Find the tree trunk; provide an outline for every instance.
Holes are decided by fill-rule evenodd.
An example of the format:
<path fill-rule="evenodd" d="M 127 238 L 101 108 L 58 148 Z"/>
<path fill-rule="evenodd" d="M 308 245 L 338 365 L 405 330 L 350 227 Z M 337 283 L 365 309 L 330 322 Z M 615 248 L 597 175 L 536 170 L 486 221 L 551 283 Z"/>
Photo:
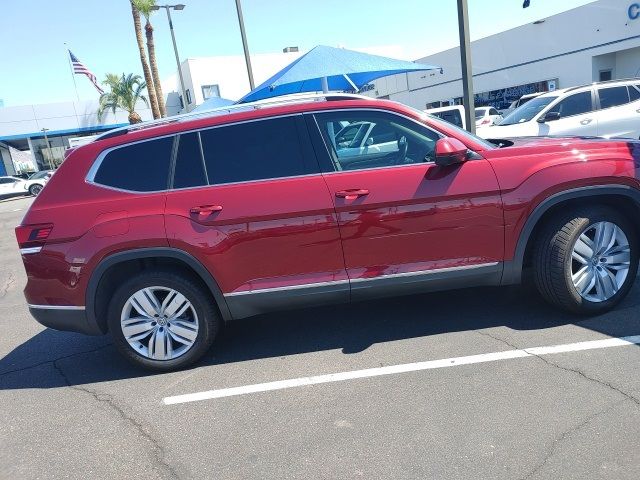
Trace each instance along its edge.
<path fill-rule="evenodd" d="M 147 87 L 148 95 L 151 108 L 154 119 L 160 118 L 160 113 L 156 97 L 154 85 L 149 66 L 147 62 L 142 34 L 142 30 L 139 12 L 131 2 L 132 13 L 137 42 L 138 44 L 140 58 Z"/>
<path fill-rule="evenodd" d="M 151 23 L 147 20 L 145 27 L 147 46 L 149 56 L 149 60 L 159 111 L 162 117 L 166 117 L 166 108 L 162 89 L 159 77 L 155 52 L 155 47 L 154 43 L 153 30 Z"/>
<path fill-rule="evenodd" d="M 131 112 L 130 112 L 128 116 L 128 120 L 130 124 L 135 124 L 143 122 L 140 116 L 137 112 L 133 111 Z"/>

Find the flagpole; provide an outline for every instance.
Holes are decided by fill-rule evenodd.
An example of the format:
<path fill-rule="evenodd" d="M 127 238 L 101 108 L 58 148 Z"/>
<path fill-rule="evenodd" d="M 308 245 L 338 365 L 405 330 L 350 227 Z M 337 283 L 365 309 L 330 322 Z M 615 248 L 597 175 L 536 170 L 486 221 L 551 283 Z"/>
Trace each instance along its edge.
<path fill-rule="evenodd" d="M 66 54 L 67 60 L 69 65 L 70 71 L 72 78 L 77 99 L 79 104 L 80 101 L 79 94 L 78 95 L 77 85 L 75 80 L 75 76 L 73 70 L 70 57 L 70 51 L 65 41 L 64 46 L 65 44 Z"/>

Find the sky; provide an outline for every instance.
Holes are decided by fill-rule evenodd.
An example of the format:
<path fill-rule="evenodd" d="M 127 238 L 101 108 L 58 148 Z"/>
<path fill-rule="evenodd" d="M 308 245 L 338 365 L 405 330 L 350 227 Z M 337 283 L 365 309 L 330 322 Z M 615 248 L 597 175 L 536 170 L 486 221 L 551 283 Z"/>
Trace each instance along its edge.
<path fill-rule="evenodd" d="M 0 98 L 8 106 L 76 100 L 76 95 L 66 50 L 70 49 L 101 81 L 107 73 L 142 73 L 129 2 L 125 0 L 0 0 Z M 241 0 L 250 51 L 254 53 L 275 53 L 288 46 L 297 46 L 303 51 L 319 44 L 356 49 L 392 50 L 404 59 L 414 60 L 458 45 L 456 0 Z M 194 57 L 243 54 L 234 0 L 180 0 L 187 5 L 184 10 L 171 12 L 181 60 Z M 522 9 L 522 0 L 468 0 L 471 40 L 481 38 L 586 4 L 593 0 L 531 0 L 530 8 Z M 164 79 L 177 70 L 165 11 L 159 11 L 152 16 L 160 78 Z M 75 75 L 79 99 L 97 98 L 98 94 L 86 77 Z"/>

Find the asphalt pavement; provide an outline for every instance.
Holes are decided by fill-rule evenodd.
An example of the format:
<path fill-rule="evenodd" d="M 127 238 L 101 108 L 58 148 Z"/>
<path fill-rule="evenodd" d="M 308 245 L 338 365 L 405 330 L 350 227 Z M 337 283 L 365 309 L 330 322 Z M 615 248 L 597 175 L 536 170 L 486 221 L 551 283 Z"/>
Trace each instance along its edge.
<path fill-rule="evenodd" d="M 193 479 L 638 479 L 640 470 L 640 332 L 640 281 L 617 310 L 596 318 L 579 318 L 561 313 L 542 303 L 531 287 L 471 289 L 272 314 L 230 323 L 204 360 L 186 371 L 155 375 L 133 367 L 117 355 L 109 337 L 90 337 L 45 329 L 31 319 L 21 292 L 26 280 L 13 231 L 32 200 L 20 199 L 0 205 L 0 479 L 118 479 L 127 477 Z"/>

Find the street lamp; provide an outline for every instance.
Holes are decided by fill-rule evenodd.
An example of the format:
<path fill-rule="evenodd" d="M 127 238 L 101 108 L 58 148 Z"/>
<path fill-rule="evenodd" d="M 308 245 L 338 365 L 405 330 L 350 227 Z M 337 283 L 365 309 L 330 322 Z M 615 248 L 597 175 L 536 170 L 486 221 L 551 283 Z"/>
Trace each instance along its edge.
<path fill-rule="evenodd" d="M 189 111 L 188 105 L 188 101 L 184 85 L 184 81 L 181 69 L 181 66 L 175 37 L 170 11 L 172 9 L 179 11 L 183 10 L 186 6 L 183 4 L 178 4 L 174 5 L 155 5 L 150 8 L 153 10 L 158 10 L 163 7 L 166 11 L 174 49 L 181 89 L 184 107 L 185 111 Z"/>
<path fill-rule="evenodd" d="M 244 53 L 245 61 L 247 69 L 248 77 L 250 85 L 250 90 L 253 90 L 255 87 L 249 52 L 248 44 L 247 42 L 242 11 L 240 0 L 235 0 L 237 13 L 239 24 Z"/>

